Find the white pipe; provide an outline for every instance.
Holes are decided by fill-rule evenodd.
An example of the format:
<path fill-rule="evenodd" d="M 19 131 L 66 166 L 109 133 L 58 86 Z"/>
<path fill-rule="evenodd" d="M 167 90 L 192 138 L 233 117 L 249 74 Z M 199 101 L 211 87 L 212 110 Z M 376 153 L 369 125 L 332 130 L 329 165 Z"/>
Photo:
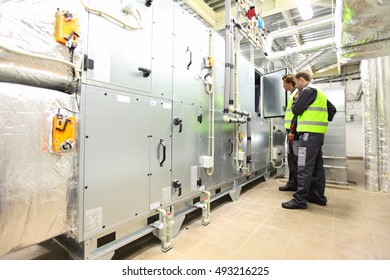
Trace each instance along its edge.
<path fill-rule="evenodd" d="M 296 67 L 295 68 L 296 71 L 299 71 L 303 69 L 315 61 L 316 59 L 324 54 L 330 50 L 328 49 L 324 50 L 323 50 L 315 54 L 304 60 L 301 64 Z"/>
<path fill-rule="evenodd" d="M 224 115 L 223 118 L 224 122 L 227 123 L 245 123 L 247 122 L 246 119 L 242 118 L 232 118 L 227 115 Z"/>
<path fill-rule="evenodd" d="M 242 166 L 243 162 L 238 160 L 239 146 L 239 125 L 237 122 L 235 125 L 235 130 L 236 132 L 235 136 L 236 140 L 235 144 L 236 142 L 235 148 L 236 146 L 235 151 L 235 155 L 234 159 L 237 167 L 238 168 L 240 169 Z"/>
<path fill-rule="evenodd" d="M 173 239 L 172 233 L 172 229 L 174 224 L 173 213 L 174 212 L 167 212 L 167 222 L 168 226 L 167 235 L 167 241 L 170 245 L 171 247 L 172 243 L 172 237 Z"/>
<path fill-rule="evenodd" d="M 292 48 L 287 48 L 283 51 L 276 52 L 270 53 L 267 57 L 268 60 L 274 61 L 279 60 L 284 57 L 290 55 L 304 53 L 312 51 L 317 51 L 321 50 L 325 48 L 334 47 L 335 45 L 334 38 L 329 38 L 321 40 L 320 40 L 308 43 L 301 46 L 296 47 Z"/>
<path fill-rule="evenodd" d="M 159 209 L 161 208 L 155 210 L 160 213 L 161 218 L 162 222 L 161 237 L 161 247 L 162 251 L 166 251 L 170 249 L 171 247 L 171 241 L 170 243 L 167 239 L 167 230 L 168 226 L 167 217 L 167 212 L 163 209 Z"/>
<path fill-rule="evenodd" d="M 251 133 L 251 116 L 249 116 L 247 120 L 247 163 L 246 161 L 247 165 L 246 175 L 249 176 L 251 175 Z"/>
<path fill-rule="evenodd" d="M 236 95 L 235 86 L 236 81 L 235 76 L 235 68 L 236 64 L 235 61 L 236 55 L 236 51 L 237 51 L 234 46 L 234 35 L 232 34 L 231 33 L 230 42 L 231 49 L 230 54 L 230 89 L 229 94 L 230 92 L 229 101 L 229 105 L 233 105 L 235 100 L 234 99 L 233 95 Z"/>
<path fill-rule="evenodd" d="M 230 78 L 230 66 L 231 62 L 230 60 L 231 56 L 230 51 L 231 53 L 231 35 L 232 37 L 231 31 L 232 29 L 231 24 L 231 4 L 229 0 L 225 0 L 225 64 L 224 85 L 224 108 L 223 113 L 226 114 L 228 113 L 229 99 L 231 93 L 229 92 L 231 91 L 230 86 L 231 85 Z"/>
<path fill-rule="evenodd" d="M 203 193 L 207 196 L 203 198 L 204 207 L 202 209 L 202 225 L 208 225 L 210 222 L 210 203 L 211 193 L 208 191 L 203 191 Z"/>
<path fill-rule="evenodd" d="M 288 27 L 284 29 L 280 29 L 267 34 L 266 41 L 266 49 L 269 55 L 272 55 L 273 51 L 272 50 L 272 46 L 274 39 L 289 36 L 294 34 L 298 34 L 300 32 L 309 30 L 321 27 L 326 26 L 333 23 L 333 16 L 326 16 L 324 17 L 319 19 L 315 21 L 308 22 L 304 22 L 297 25 Z"/>
<path fill-rule="evenodd" d="M 235 108 L 233 107 L 235 106 L 229 106 L 229 112 L 230 112 L 241 115 L 242 116 L 251 116 L 251 113 L 243 110 L 239 110 Z"/>
<path fill-rule="evenodd" d="M 215 111 L 214 107 L 215 105 L 214 84 L 214 78 L 215 70 L 214 65 L 211 65 L 211 76 L 213 81 L 212 82 L 211 89 L 209 93 L 210 97 L 209 114 L 211 116 L 210 125 L 209 147 L 209 154 L 212 158 L 214 161 L 215 145 Z M 214 55 L 214 35 L 213 30 L 210 30 L 210 55 L 213 59 Z M 210 176 L 212 175 L 214 171 L 214 167 L 210 167 L 212 168 L 206 168 L 206 173 L 209 177 Z"/>

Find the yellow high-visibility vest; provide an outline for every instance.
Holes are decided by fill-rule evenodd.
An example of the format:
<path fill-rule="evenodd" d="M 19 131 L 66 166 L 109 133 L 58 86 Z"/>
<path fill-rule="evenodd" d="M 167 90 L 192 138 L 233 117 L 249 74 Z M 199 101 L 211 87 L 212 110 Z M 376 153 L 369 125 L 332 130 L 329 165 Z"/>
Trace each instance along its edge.
<path fill-rule="evenodd" d="M 293 120 L 294 115 L 292 111 L 292 105 L 294 98 L 294 97 L 298 92 L 299 91 L 296 87 L 291 94 L 289 98 L 287 106 L 285 115 L 284 126 L 286 129 L 290 129 L 292 118 Z"/>
<path fill-rule="evenodd" d="M 328 124 L 327 97 L 323 91 L 313 86 L 309 87 L 317 89 L 317 98 L 302 114 L 298 116 L 297 123 L 297 132 L 305 132 L 320 133 L 325 134 L 327 130 Z"/>

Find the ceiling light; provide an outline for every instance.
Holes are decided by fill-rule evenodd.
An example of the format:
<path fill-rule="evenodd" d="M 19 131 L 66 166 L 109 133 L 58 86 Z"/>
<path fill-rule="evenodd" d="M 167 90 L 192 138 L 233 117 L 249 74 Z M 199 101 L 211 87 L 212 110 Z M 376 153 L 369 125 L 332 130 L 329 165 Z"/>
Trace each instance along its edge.
<path fill-rule="evenodd" d="M 307 20 L 312 18 L 313 16 L 313 9 L 312 11 L 310 0 L 295 0 L 295 2 L 300 13 L 302 20 Z"/>

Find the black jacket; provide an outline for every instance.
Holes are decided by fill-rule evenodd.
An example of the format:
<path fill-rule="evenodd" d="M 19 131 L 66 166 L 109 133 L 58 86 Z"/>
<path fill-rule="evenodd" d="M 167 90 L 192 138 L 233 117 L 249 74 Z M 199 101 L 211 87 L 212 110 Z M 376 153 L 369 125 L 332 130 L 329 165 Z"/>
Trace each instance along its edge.
<path fill-rule="evenodd" d="M 294 116 L 292 120 L 291 125 L 294 134 L 296 135 L 297 121 L 297 116 L 301 115 L 316 99 L 317 97 L 317 89 L 309 86 L 307 86 L 300 91 L 298 99 L 293 102 L 292 107 L 292 111 L 294 114 Z M 328 117 L 328 121 L 332 121 L 337 111 L 334 105 L 328 100 L 327 101 Z"/>

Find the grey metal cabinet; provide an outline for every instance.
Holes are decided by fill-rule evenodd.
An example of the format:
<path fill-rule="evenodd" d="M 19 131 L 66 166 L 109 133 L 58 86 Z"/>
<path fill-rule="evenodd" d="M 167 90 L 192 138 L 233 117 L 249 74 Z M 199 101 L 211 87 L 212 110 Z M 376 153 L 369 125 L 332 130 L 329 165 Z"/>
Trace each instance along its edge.
<path fill-rule="evenodd" d="M 92 69 L 88 69 L 87 74 L 87 79 L 91 81 L 96 82 L 103 86 L 115 86 L 143 91 L 150 92 L 151 88 L 151 75 L 144 77 L 140 68 L 151 70 L 152 40 L 152 8 L 144 5 L 137 5 L 142 17 L 142 24 L 143 28 L 134 30 L 122 28 L 123 26 L 98 15 L 93 14 L 89 14 L 87 41 L 88 41 L 86 53 L 89 59 L 94 61 Z M 109 5 L 102 7 L 105 11 L 113 13 L 120 13 L 120 8 L 114 10 L 111 6 L 116 4 L 107 1 L 106 3 L 101 3 L 101 5 Z M 123 18 L 124 22 L 131 22 L 129 19 Z"/>
<path fill-rule="evenodd" d="M 199 160 L 200 132 L 203 122 L 201 123 L 197 120 L 201 113 L 199 106 L 185 103 L 174 102 L 173 105 L 172 152 L 172 180 L 181 184 L 181 188 L 173 186 L 173 191 L 172 200 L 180 199 L 192 192 L 197 190 L 197 180 L 199 177 Z"/>
<path fill-rule="evenodd" d="M 96 89 L 88 86 L 85 95 L 85 126 L 82 130 L 84 157 L 81 169 L 84 174 L 83 182 L 84 224 L 84 237 L 92 236 L 104 230 L 116 227 L 169 201 L 164 196 L 164 188 L 170 186 L 171 152 L 171 114 L 172 106 L 170 102 L 112 90 Z"/>

